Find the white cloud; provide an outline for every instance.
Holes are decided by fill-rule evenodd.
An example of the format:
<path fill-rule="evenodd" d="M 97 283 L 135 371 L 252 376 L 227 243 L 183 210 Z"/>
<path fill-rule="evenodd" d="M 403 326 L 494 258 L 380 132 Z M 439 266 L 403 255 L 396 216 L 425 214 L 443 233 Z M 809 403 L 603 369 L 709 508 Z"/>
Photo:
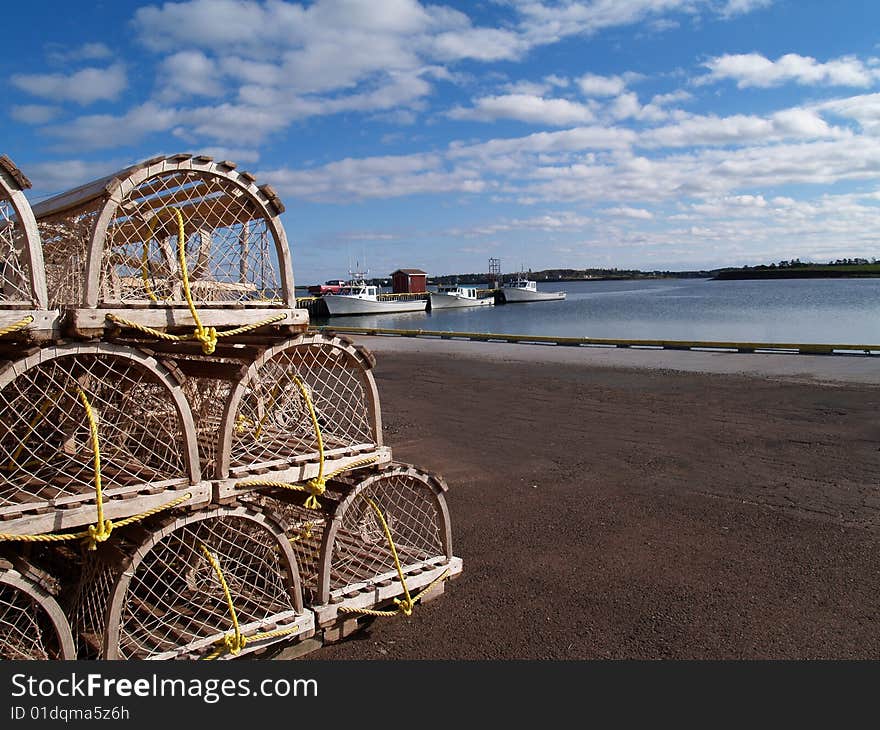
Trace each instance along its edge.
<path fill-rule="evenodd" d="M 425 193 L 433 194 L 455 192 L 474 193 L 483 192 L 489 185 L 475 173 L 465 168 L 447 168 L 440 156 L 428 154 L 390 156 L 340 160 L 318 168 L 293 170 L 285 168 L 261 171 L 260 177 L 271 183 L 281 195 L 316 201 L 343 201 L 399 197 Z"/>
<path fill-rule="evenodd" d="M 603 97 L 620 95 L 626 87 L 626 81 L 620 76 L 603 76 L 592 74 L 586 74 L 577 79 L 577 83 L 583 93 L 588 96 L 594 96 Z"/>
<path fill-rule="evenodd" d="M 33 201 L 39 200 L 99 178 L 130 166 L 135 160 L 117 158 L 98 161 L 86 161 L 78 159 L 65 159 L 31 163 L 27 166 L 27 174 L 34 186 L 28 193 L 28 197 Z"/>
<path fill-rule="evenodd" d="M 68 63 L 86 60 L 99 60 L 108 58 L 112 56 L 112 52 L 104 43 L 96 42 L 82 44 L 82 45 L 72 48 L 65 47 L 58 44 L 53 44 L 48 47 L 47 57 L 50 62 L 57 63 Z"/>
<path fill-rule="evenodd" d="M 11 77 L 11 83 L 18 88 L 32 95 L 49 99 L 53 101 L 72 101 L 84 106 L 100 100 L 115 100 L 127 86 L 127 79 L 125 69 L 121 64 L 115 64 L 105 69 L 87 68 L 68 75 L 58 73 L 54 74 L 16 74 Z"/>
<path fill-rule="evenodd" d="M 740 145 L 793 138 L 808 139 L 843 137 L 848 135 L 848 131 L 831 126 L 814 111 L 802 108 L 793 108 L 778 112 L 767 118 L 750 115 L 734 115 L 726 117 L 690 115 L 673 124 L 643 131 L 638 142 L 645 147 L 686 147 L 702 145 Z"/>
<path fill-rule="evenodd" d="M 621 128 L 610 128 L 595 126 L 588 126 L 553 132 L 539 132 L 523 137 L 490 140 L 486 142 L 468 145 L 460 143 L 454 143 L 450 146 L 449 155 L 454 158 L 469 157 L 483 159 L 494 157 L 507 157 L 512 155 L 566 152 L 581 152 L 593 149 L 613 149 L 626 148 L 635 141 L 636 135 L 633 131 Z"/>
<path fill-rule="evenodd" d="M 174 109 L 166 109 L 152 102 L 148 102 L 132 109 L 120 116 L 108 115 L 85 115 L 67 123 L 46 128 L 46 132 L 66 144 L 85 149 L 96 149 L 135 144 L 151 133 L 170 131 L 179 122 L 179 112 Z"/>
<path fill-rule="evenodd" d="M 451 31 L 438 34 L 431 42 L 431 55 L 436 58 L 449 61 L 468 59 L 483 61 L 513 60 L 519 58 L 531 47 L 519 34 L 506 30 L 482 28 L 470 28 L 466 30 Z"/>
<path fill-rule="evenodd" d="M 613 216 L 641 220 L 650 220 L 654 218 L 653 214 L 649 211 L 645 209 L 628 207 L 617 207 L 613 208 L 604 209 L 604 213 Z"/>
<path fill-rule="evenodd" d="M 512 119 L 529 123 L 553 126 L 563 126 L 593 122 L 594 116 L 587 106 L 563 99 L 546 99 L 542 97 L 524 94 L 507 94 L 509 95 L 484 97 L 475 100 L 473 108 L 456 107 L 448 112 L 448 116 L 455 119 L 470 119 L 489 122 L 499 119 Z"/>
<path fill-rule="evenodd" d="M 880 133 L 880 93 L 860 95 L 842 99 L 834 100 L 817 105 L 816 109 L 856 120 L 864 131 L 871 134 Z"/>
<path fill-rule="evenodd" d="M 757 53 L 743 54 L 730 54 L 714 58 L 704 64 L 710 71 L 709 75 L 701 78 L 700 84 L 725 79 L 735 80 L 739 88 L 757 87 L 768 88 L 792 82 L 804 85 L 828 85 L 866 87 L 874 84 L 878 78 L 877 72 L 853 56 L 847 56 L 823 63 L 811 57 L 788 53 L 774 62 Z"/>
<path fill-rule="evenodd" d="M 171 101 L 196 96 L 216 97 L 224 94 L 224 89 L 219 72 L 214 61 L 198 50 L 188 50 L 176 53 L 163 59 L 158 68 L 159 98 L 164 101 Z"/>
<path fill-rule="evenodd" d="M 15 120 L 27 124 L 43 124 L 48 122 L 57 117 L 61 111 L 60 107 L 44 105 L 17 105 L 12 107 L 9 113 L 10 117 Z"/>
<path fill-rule="evenodd" d="M 721 17 L 731 17 L 736 15 L 745 14 L 757 9 L 761 9 L 772 4 L 773 0 L 727 0 L 720 10 Z"/>

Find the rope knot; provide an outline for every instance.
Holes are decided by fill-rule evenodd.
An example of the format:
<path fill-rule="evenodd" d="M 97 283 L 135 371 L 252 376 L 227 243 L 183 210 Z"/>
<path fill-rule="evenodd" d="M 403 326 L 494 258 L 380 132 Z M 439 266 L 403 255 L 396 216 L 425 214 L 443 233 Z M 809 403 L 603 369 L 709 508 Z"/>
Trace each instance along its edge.
<path fill-rule="evenodd" d="M 231 655 L 236 656 L 244 649 L 247 643 L 247 639 L 244 635 L 228 634 L 224 636 L 222 642 L 223 648 L 225 648 Z"/>
<path fill-rule="evenodd" d="M 320 476 L 307 481 L 305 486 L 310 495 L 303 505 L 308 509 L 320 509 L 320 504 L 317 499 L 325 493 L 326 489 L 326 479 Z"/>
<path fill-rule="evenodd" d="M 398 607 L 399 611 L 405 615 L 408 616 L 412 615 L 413 610 L 414 606 L 414 602 L 408 597 L 407 598 L 401 599 L 395 598 L 394 602 Z"/>
<path fill-rule="evenodd" d="M 234 429 L 236 434 L 240 435 L 246 432 L 251 427 L 254 425 L 253 420 L 243 414 L 239 413 L 236 418 Z"/>
<path fill-rule="evenodd" d="M 97 544 L 105 541 L 110 537 L 114 524 L 108 519 L 93 525 L 88 526 L 88 533 L 85 537 L 88 550 L 93 551 L 97 549 Z"/>
<path fill-rule="evenodd" d="M 216 328 L 212 326 L 207 328 L 203 327 L 197 330 L 194 335 L 194 338 L 201 343 L 203 354 L 210 355 L 214 353 L 219 338 Z"/>

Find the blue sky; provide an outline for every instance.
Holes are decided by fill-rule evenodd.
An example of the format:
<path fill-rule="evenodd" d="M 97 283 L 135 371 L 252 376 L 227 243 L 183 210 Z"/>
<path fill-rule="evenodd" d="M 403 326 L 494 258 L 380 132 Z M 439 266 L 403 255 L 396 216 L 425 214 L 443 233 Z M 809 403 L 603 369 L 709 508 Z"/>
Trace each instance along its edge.
<path fill-rule="evenodd" d="M 0 64 L 5 103 L 0 113 L 1 147 L 32 180 L 34 201 L 156 155 L 188 151 L 233 160 L 276 188 L 288 208 L 284 215 L 298 284 L 345 276 L 355 260 L 377 277 L 400 267 L 420 267 L 432 274 L 486 271 L 489 257 L 500 257 L 503 271 L 565 267 L 687 269 L 760 263 L 795 258 L 818 261 L 857 256 L 880 258 L 880 3 L 796 0 L 499 0 L 433 3 L 399 0 L 118 2 L 78 3 L 33 0 L 4 9 L 4 49 Z"/>

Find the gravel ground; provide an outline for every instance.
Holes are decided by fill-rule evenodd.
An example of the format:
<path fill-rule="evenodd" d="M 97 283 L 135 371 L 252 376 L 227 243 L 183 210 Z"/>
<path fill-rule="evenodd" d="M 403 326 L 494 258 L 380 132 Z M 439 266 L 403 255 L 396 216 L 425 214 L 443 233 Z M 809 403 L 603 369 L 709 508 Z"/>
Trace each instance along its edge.
<path fill-rule="evenodd" d="M 448 480 L 454 553 L 464 559 L 464 572 L 439 599 L 418 607 L 411 618 L 380 619 L 351 638 L 306 657 L 325 659 L 639 659 L 880 658 L 880 468 L 879 377 L 872 381 L 874 358 L 809 358 L 803 356 L 617 352 L 611 355 L 525 345 L 491 345 L 362 338 L 379 356 L 376 371 L 386 436 L 396 459 L 437 471 Z"/>

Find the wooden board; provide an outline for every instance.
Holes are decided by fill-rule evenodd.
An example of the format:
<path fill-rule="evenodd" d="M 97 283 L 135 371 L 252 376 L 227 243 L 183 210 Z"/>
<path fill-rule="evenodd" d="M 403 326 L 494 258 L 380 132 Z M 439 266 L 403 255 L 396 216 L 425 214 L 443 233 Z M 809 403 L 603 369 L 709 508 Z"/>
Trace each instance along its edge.
<path fill-rule="evenodd" d="M 314 604 L 309 607 L 315 614 L 318 627 L 328 627 L 340 620 L 350 620 L 358 614 L 339 613 L 339 607 L 362 609 L 378 609 L 404 595 L 402 586 L 395 572 L 377 575 L 373 580 L 344 587 L 332 592 L 328 604 Z M 458 557 L 440 556 L 404 569 L 408 591 L 412 597 L 442 575 L 445 571 L 449 571 L 446 580 L 458 577 L 463 570 L 463 560 Z M 411 574 L 415 570 L 419 570 L 418 574 Z"/>
<path fill-rule="evenodd" d="M 260 480 L 272 480 L 294 484 L 301 483 L 317 477 L 319 472 L 319 464 L 316 455 L 300 457 L 304 461 L 286 467 L 269 470 L 262 469 L 257 466 L 234 471 L 228 479 L 223 479 L 215 481 L 214 496 L 215 501 L 224 502 L 242 494 L 260 489 L 260 487 L 242 487 L 237 485 L 241 482 Z M 324 474 L 328 474 L 356 463 L 370 456 L 375 456 L 376 460 L 366 466 L 384 466 L 392 461 L 391 449 L 387 447 L 379 447 L 349 455 L 335 457 L 325 452 Z"/>
<path fill-rule="evenodd" d="M 80 528 L 97 522 L 96 506 L 93 495 L 81 495 L 79 502 L 69 501 L 62 507 L 46 509 L 46 505 L 17 505 L 4 507 L 3 521 L 0 521 L 0 533 L 15 535 L 35 535 Z M 187 493 L 191 494 L 190 499 L 180 505 L 181 508 L 194 508 L 210 504 L 212 495 L 211 484 L 207 481 L 194 486 L 183 484 L 153 493 L 137 493 L 134 488 L 127 494 L 104 495 L 103 507 L 105 519 L 120 520 L 169 503 Z M 15 507 L 19 508 L 18 513 L 14 511 Z"/>

